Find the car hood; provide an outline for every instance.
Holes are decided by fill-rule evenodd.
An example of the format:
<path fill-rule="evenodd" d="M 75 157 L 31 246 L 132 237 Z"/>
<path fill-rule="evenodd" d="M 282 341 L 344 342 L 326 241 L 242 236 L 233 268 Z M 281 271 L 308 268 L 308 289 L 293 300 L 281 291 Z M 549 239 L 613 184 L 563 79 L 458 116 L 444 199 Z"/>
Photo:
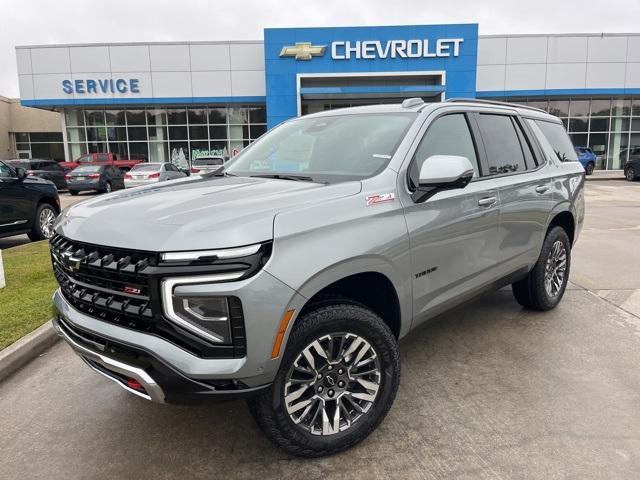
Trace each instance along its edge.
<path fill-rule="evenodd" d="M 145 186 L 101 196 L 78 204 L 65 211 L 56 224 L 56 231 L 70 239 L 93 244 L 149 251 L 170 251 L 225 248 L 245 245 L 273 239 L 273 217 L 283 210 L 358 194 L 361 189 L 361 182 L 346 182 L 329 185 L 300 181 L 239 177 L 189 177 L 151 186 Z"/>

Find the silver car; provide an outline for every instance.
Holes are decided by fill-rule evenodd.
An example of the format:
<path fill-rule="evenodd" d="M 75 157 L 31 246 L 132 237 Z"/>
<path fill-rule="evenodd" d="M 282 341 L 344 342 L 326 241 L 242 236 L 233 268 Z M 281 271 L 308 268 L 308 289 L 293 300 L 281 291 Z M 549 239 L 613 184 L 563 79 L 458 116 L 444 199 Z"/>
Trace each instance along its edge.
<path fill-rule="evenodd" d="M 200 157 L 192 160 L 191 173 L 198 174 L 203 174 L 212 172 L 217 170 L 221 168 L 224 164 L 224 157 L 220 156 L 208 156 L 204 157 Z"/>
<path fill-rule="evenodd" d="M 124 179 L 125 188 L 130 188 L 145 185 L 153 184 L 178 178 L 182 178 L 187 175 L 171 163 L 141 163 L 132 167 L 130 171 L 125 174 Z"/>
<path fill-rule="evenodd" d="M 257 140 L 216 173 L 92 199 L 69 208 L 57 222 L 51 245 L 54 271 L 61 288 L 54 295 L 57 331 L 90 367 L 140 398 L 164 403 L 247 397 L 254 416 L 269 439 L 292 455 L 314 457 L 346 450 L 363 439 L 381 423 L 392 405 L 400 382 L 399 340 L 440 313 L 488 291 L 511 285 L 515 299 L 524 308 L 546 312 L 562 300 L 569 276 L 572 249 L 584 220 L 584 171 L 560 120 L 538 109 L 478 100 L 427 103 L 411 98 L 400 105 L 384 105 L 327 111 L 286 121 Z"/>

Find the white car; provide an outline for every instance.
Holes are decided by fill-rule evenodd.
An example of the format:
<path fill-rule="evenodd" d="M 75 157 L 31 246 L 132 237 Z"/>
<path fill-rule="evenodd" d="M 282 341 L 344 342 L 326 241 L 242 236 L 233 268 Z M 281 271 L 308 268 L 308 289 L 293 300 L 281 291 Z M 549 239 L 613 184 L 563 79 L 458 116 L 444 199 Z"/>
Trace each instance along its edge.
<path fill-rule="evenodd" d="M 203 174 L 212 172 L 217 170 L 224 165 L 224 158 L 221 156 L 207 156 L 205 157 L 200 157 L 192 161 L 191 173 L 198 174 Z"/>
<path fill-rule="evenodd" d="M 141 163 L 134 166 L 130 171 L 126 173 L 124 178 L 125 188 L 130 188 L 184 177 L 187 175 L 171 163 Z"/>

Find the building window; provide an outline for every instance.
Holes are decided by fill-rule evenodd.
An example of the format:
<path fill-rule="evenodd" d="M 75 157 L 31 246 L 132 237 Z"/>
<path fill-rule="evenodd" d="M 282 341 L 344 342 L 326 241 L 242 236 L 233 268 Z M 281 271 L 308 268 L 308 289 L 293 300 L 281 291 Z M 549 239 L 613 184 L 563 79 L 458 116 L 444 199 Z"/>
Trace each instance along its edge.
<path fill-rule="evenodd" d="M 170 161 L 182 168 L 188 168 L 192 160 L 201 156 L 214 155 L 229 158 L 261 135 L 266 131 L 266 109 L 264 105 L 230 106 L 180 106 L 164 108 L 98 109 L 72 109 L 65 111 L 69 157 L 72 160 L 88 152 L 113 152 L 124 158 L 140 159 L 156 162 Z"/>
<path fill-rule="evenodd" d="M 27 158 L 50 159 L 60 161 L 64 161 L 64 150 L 63 137 L 61 132 L 17 132 L 13 134 L 14 138 L 16 154 L 17 158 Z"/>
<path fill-rule="evenodd" d="M 640 146 L 640 98 L 625 98 L 621 97 L 599 98 L 563 98 L 551 97 L 547 99 L 538 97 L 529 98 L 508 98 L 507 101 L 524 104 L 544 110 L 560 118 L 567 129 L 574 146 L 586 146 L 592 149 L 597 157 L 596 168 L 607 169 L 622 169 L 629 156 L 629 151 Z"/>

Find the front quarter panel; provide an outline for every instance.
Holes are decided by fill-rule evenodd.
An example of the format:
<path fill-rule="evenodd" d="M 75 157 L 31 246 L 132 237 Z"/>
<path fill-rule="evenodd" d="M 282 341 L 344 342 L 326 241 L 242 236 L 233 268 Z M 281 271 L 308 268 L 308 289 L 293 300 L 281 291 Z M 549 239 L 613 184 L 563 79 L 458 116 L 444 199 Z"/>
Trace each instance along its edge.
<path fill-rule="evenodd" d="M 396 190 L 397 173 L 390 168 L 381 174 L 362 182 L 363 189 L 356 195 L 287 211 L 276 215 L 274 222 L 274 242 L 271 260 L 265 267 L 267 271 L 308 299 L 333 282 L 357 273 L 374 272 L 385 275 L 395 287 L 401 310 L 401 337 L 408 331 L 412 314 L 411 309 L 410 258 L 406 223 Z M 386 200 L 368 205 L 376 195 L 387 195 Z"/>

